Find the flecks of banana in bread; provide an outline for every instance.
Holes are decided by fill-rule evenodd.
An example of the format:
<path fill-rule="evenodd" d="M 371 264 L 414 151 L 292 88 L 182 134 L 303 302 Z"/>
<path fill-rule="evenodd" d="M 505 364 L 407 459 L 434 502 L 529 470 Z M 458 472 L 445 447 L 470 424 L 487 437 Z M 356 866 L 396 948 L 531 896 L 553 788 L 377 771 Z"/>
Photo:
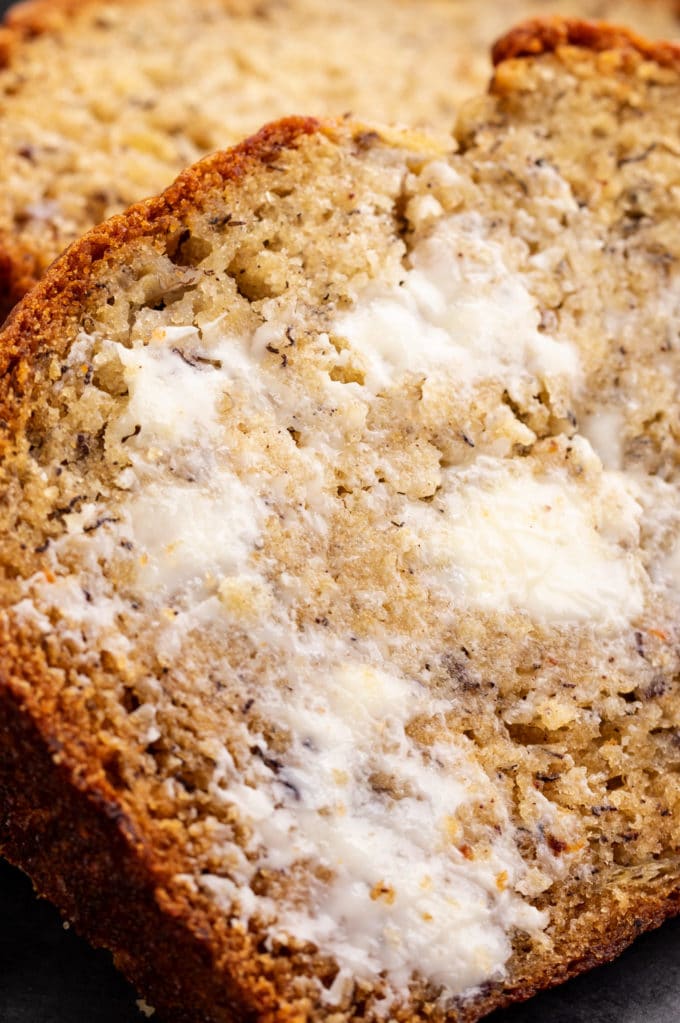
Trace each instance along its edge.
<path fill-rule="evenodd" d="M 402 1002 L 409 987 L 436 1012 L 523 964 L 555 955 L 580 901 L 585 922 L 603 892 L 622 905 L 671 866 L 678 839 L 677 730 L 678 550 L 676 345 L 670 327 L 679 293 L 676 197 L 655 179 L 671 147 L 664 103 L 633 131 L 634 89 L 621 110 L 622 80 L 581 82 L 575 57 L 571 98 L 551 58 L 538 63 L 543 109 L 570 119 L 599 90 L 611 90 L 612 165 L 582 173 L 576 151 L 582 138 L 536 127 L 530 91 L 502 96 L 471 107 L 460 125 L 461 154 L 401 148 L 376 132 L 309 138 L 243 186 L 234 205 L 195 216 L 168 254 L 134 242 L 117 272 L 103 272 L 69 351 L 43 367 L 22 472 L 24 522 L 15 523 L 17 573 L 31 579 L 13 582 L 17 626 L 36 633 L 65 677 L 59 694 L 69 720 L 104 748 L 109 780 L 156 840 L 184 845 L 186 868 L 177 881 L 196 901 L 232 915 L 232 927 L 255 929 L 269 950 L 293 949 L 300 963 L 299 993 L 343 1016 L 361 998 L 370 1017 Z M 636 87 L 675 94 L 664 71 L 641 64 Z M 506 101 L 516 124 L 511 136 L 503 135 Z"/>
<path fill-rule="evenodd" d="M 178 0 L 144 0 L 138 3 L 89 3 L 65 16 L 48 5 L 14 16 L 18 26 L 27 25 L 29 39 L 9 49 L 8 66 L 0 72 L 0 177 L 0 253 L 9 261 L 0 284 L 0 316 L 68 244 L 102 219 L 167 186 L 176 174 L 204 154 L 236 142 L 275 117 L 293 114 L 352 115 L 431 128 L 448 136 L 460 100 L 487 87 L 490 44 L 519 19 L 546 12 L 611 19 L 638 27 L 653 38 L 673 38 L 679 29 L 672 0 L 486 0 L 480 4 L 451 0 L 338 0 L 324 5 L 311 0 L 268 0 L 264 3 L 205 0 L 189 5 Z"/>

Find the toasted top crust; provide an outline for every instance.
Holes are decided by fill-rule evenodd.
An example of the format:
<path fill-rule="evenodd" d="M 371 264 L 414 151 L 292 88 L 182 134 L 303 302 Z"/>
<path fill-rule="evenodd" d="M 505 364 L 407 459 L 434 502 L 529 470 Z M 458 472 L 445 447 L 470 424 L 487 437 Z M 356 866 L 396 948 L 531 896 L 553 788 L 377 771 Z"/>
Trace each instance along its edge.
<path fill-rule="evenodd" d="M 0 130 L 0 319 L 65 246 L 94 224 L 166 186 L 181 169 L 207 153 L 239 141 L 273 117 L 298 114 L 345 115 L 425 127 L 447 138 L 461 99 L 487 84 L 490 43 L 513 21 L 545 10 L 544 0 L 486 0 L 481 4 L 455 3 L 448 0 L 336 0 L 331 4 L 274 0 L 198 0 L 190 6 L 178 0 L 102 3 L 97 0 L 37 0 L 12 8 L 0 33 L 0 95 L 4 112 Z M 662 38 L 677 32 L 676 6 L 668 0 L 558 0 L 557 9 L 616 16 Z M 330 56 L 326 40 L 333 36 L 333 52 Z"/>
<path fill-rule="evenodd" d="M 680 45 L 667 41 L 652 41 L 629 28 L 605 23 L 557 16 L 534 18 L 516 26 L 496 41 L 492 49 L 492 59 L 495 66 L 504 61 L 524 57 L 532 57 L 554 52 L 565 46 L 580 47 L 594 52 L 613 51 L 631 51 L 659 64 L 676 70 L 680 65 Z"/>

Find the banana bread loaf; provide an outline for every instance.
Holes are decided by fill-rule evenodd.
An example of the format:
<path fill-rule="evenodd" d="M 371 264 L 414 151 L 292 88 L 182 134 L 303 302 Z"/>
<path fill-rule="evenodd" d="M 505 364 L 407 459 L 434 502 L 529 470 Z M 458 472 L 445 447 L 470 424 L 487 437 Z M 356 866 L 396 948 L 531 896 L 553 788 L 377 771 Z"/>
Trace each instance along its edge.
<path fill-rule="evenodd" d="M 605 960 L 677 908 L 680 823 L 678 377 L 680 51 L 578 23 L 551 20 L 515 33 L 500 46 L 492 93 L 461 112 L 454 155 L 424 136 L 350 122 L 287 120 L 185 172 L 167 192 L 94 229 L 66 253 L 13 314 L 1 338 L 0 844 L 83 933 L 108 947 L 148 1000 L 175 1021 L 475 1020 L 491 1009 Z"/>

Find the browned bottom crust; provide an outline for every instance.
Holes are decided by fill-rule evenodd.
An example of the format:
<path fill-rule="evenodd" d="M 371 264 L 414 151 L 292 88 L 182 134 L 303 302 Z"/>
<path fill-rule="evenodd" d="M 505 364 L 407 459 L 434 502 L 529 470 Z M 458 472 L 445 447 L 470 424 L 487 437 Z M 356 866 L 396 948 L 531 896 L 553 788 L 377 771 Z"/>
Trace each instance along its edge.
<path fill-rule="evenodd" d="M 3 855 L 30 875 L 37 891 L 52 901 L 76 929 L 94 944 L 111 949 L 116 966 L 170 1018 L 181 1023 L 224 1022 L 244 1019 L 232 992 L 229 977 L 220 973 L 211 959 L 205 940 L 167 904 L 161 904 L 152 873 L 145 861 L 145 848 L 116 804 L 91 789 L 84 793 L 66 765 L 54 765 L 59 752 L 56 744 L 43 734 L 25 710 L 4 687 L 0 699 L 0 736 L 12 738 L 0 742 L 0 802 L 3 812 Z M 184 1011 L 187 1004 L 195 1006 L 190 1016 Z"/>

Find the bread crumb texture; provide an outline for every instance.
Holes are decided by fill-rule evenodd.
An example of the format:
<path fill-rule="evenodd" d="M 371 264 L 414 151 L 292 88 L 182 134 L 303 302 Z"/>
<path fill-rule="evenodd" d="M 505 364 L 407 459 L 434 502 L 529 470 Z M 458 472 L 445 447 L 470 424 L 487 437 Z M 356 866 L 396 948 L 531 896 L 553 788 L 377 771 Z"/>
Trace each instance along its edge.
<path fill-rule="evenodd" d="M 207 945 L 215 975 L 230 976 L 236 1006 L 263 1019 L 467 1019 L 608 955 L 661 915 L 678 882 L 678 641 L 679 637 L 678 356 L 678 73 L 630 52 L 598 54 L 568 48 L 499 66 L 492 94 L 466 106 L 459 119 L 455 154 L 415 136 L 345 123 L 288 123 L 189 172 L 163 197 L 95 231 L 63 258 L 9 323 L 2 343 L 2 681 L 47 736 L 55 765 L 66 765 L 79 792 L 103 794 L 145 844 L 160 906 L 172 905 Z M 162 1008 L 163 986 L 143 993 Z"/>
<path fill-rule="evenodd" d="M 487 0 L 473 5 L 465 0 L 338 0 L 328 4 L 309 0 L 146 0 L 105 3 L 94 0 L 36 0 L 14 8 L 0 34 L 0 312 L 2 317 L 67 245 L 104 218 L 166 187 L 181 170 L 205 154 L 233 144 L 276 117 L 297 114 L 328 116 L 345 114 L 430 128 L 448 136 L 460 99 L 487 87 L 490 44 L 516 20 L 546 12 L 614 19 L 636 26 L 654 38 L 674 38 L 679 32 L 674 0 Z"/>

